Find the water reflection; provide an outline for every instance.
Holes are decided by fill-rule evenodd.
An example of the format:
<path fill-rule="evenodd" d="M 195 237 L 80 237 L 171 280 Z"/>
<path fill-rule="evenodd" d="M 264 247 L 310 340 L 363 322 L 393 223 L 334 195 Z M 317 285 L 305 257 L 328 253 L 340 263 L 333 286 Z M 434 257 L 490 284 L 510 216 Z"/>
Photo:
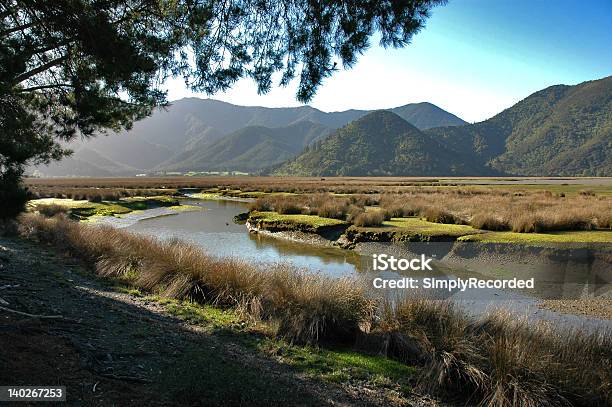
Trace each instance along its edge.
<path fill-rule="evenodd" d="M 225 200 L 196 200 L 186 202 L 186 204 L 201 206 L 201 211 L 182 212 L 173 216 L 145 219 L 127 227 L 132 231 L 162 238 L 180 238 L 191 242 L 203 248 L 206 252 L 222 257 L 232 257 L 248 261 L 254 261 L 258 264 L 284 262 L 302 268 L 306 268 L 313 272 L 319 272 L 334 276 L 351 275 L 360 269 L 359 256 L 355 253 L 331 247 L 323 248 L 292 241 L 261 235 L 255 235 L 247 233 L 244 225 L 235 224 L 232 220 L 234 216 L 247 210 L 247 203 Z"/>

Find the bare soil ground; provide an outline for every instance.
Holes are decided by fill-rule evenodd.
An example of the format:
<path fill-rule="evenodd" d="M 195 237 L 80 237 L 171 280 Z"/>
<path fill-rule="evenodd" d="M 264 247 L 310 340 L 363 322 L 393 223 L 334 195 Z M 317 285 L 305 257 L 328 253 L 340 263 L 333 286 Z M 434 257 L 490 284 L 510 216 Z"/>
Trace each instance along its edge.
<path fill-rule="evenodd" d="M 371 390 L 325 383 L 311 379 L 283 364 L 245 348 L 231 336 L 213 332 L 188 324 L 167 314 L 160 304 L 115 291 L 108 283 L 97 278 L 82 266 L 40 246 L 19 239 L 0 237 L 0 381 L 0 385 L 66 385 L 69 405 L 300 405 L 390 405 L 390 400 Z M 415 396 L 414 400 L 400 400 L 392 404 L 413 405 L 435 405 L 430 399 Z M 10 310 L 39 316 L 28 316 Z"/>
<path fill-rule="evenodd" d="M 538 305 L 542 308 L 562 313 L 591 316 L 609 320 L 612 320 L 612 300 L 599 298 L 597 299 L 561 300 L 545 300 Z"/>

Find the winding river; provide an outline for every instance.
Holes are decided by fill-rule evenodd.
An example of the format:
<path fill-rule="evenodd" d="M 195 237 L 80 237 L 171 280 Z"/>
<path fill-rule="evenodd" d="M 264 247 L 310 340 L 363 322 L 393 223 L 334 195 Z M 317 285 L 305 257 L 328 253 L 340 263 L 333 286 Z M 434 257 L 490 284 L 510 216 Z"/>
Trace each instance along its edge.
<path fill-rule="evenodd" d="M 154 236 L 164 239 L 179 238 L 200 246 L 205 252 L 221 257 L 230 257 L 259 264 L 286 263 L 309 271 L 335 277 L 363 275 L 364 267 L 362 263 L 368 256 L 361 256 L 355 252 L 332 247 L 322 247 L 291 240 L 275 238 L 262 234 L 248 233 L 245 226 L 233 222 L 233 216 L 246 211 L 247 203 L 234 200 L 185 200 L 184 204 L 198 206 L 199 210 L 169 212 L 162 208 L 144 213 L 124 216 L 123 218 L 109 218 L 104 221 L 136 233 Z M 475 315 L 484 313 L 494 308 L 503 308 L 514 312 L 531 320 L 546 320 L 560 326 L 568 326 L 592 329 L 601 329 L 612 330 L 612 321 L 558 313 L 542 309 L 537 306 L 539 300 L 513 291 L 489 290 L 468 291 L 453 295 L 452 299 L 469 313 Z M 445 278 L 480 276 L 479 274 L 462 268 L 446 268 L 436 271 L 436 277 Z"/>

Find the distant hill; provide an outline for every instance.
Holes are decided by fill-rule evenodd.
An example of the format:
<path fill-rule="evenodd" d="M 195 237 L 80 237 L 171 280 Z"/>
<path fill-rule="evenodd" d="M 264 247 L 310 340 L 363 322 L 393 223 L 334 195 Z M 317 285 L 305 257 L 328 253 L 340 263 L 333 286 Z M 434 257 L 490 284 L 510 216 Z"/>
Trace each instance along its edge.
<path fill-rule="evenodd" d="M 44 168 L 45 176 L 73 176 L 96 177 L 107 177 L 121 175 L 129 176 L 139 173 L 136 168 L 131 167 L 120 164 L 105 157 L 96 151 L 86 148 L 81 148 L 77 153 L 65 158 L 59 162 L 53 162 Z"/>
<path fill-rule="evenodd" d="M 437 127 L 448 126 L 458 126 L 467 124 L 465 121 L 454 115 L 442 109 L 437 106 L 427 102 L 419 103 L 410 104 L 391 109 L 389 110 L 396 114 L 414 126 L 421 130 Z"/>
<path fill-rule="evenodd" d="M 273 170 L 272 175 L 317 176 L 371 176 L 402 175 L 409 176 L 432 175 L 487 175 L 493 172 L 479 165 L 472 165 L 471 156 L 448 149 L 440 142 L 428 136 L 395 113 L 388 111 L 375 111 L 364 116 L 308 147 L 302 154 Z"/>
<path fill-rule="evenodd" d="M 152 171 L 193 170 L 207 168 L 239 169 L 232 166 L 242 163 L 239 159 L 223 155 L 227 160 L 225 164 L 205 151 L 223 138 L 232 136 L 228 143 L 236 143 L 236 131 L 245 130 L 240 137 L 242 141 L 249 135 L 253 135 L 265 144 L 258 146 L 248 142 L 250 152 L 244 157 L 248 162 L 240 168 L 260 168 L 272 151 L 277 151 L 283 159 L 293 157 L 304 147 L 299 141 L 294 145 L 294 140 L 288 140 L 289 147 L 279 145 L 283 132 L 276 135 L 273 144 L 271 139 L 261 136 L 269 131 L 263 131 L 261 127 L 270 129 L 285 128 L 302 123 L 316 123 L 327 130 L 319 129 L 320 134 L 334 130 L 368 113 L 362 110 L 353 110 L 327 113 L 308 106 L 283 108 L 245 107 L 210 99 L 186 98 L 174 102 L 168 108 L 156 110 L 151 116 L 135 123 L 131 131 L 105 136 L 99 136 L 86 141 L 77 141 L 69 145 L 75 152 L 72 158 L 47 166 L 37 167 L 46 175 L 122 175 Z M 462 120 L 430 103 L 417 103 L 391 109 L 418 127 L 424 129 L 439 126 L 466 124 Z M 94 165 L 86 169 L 87 157 L 92 152 L 97 153 L 110 163 L 102 168 Z M 214 145 L 214 151 L 225 151 L 221 145 Z M 261 163 L 254 166 L 248 161 Z M 276 159 L 266 165 L 277 163 Z"/>
<path fill-rule="evenodd" d="M 451 149 L 467 154 L 472 154 L 479 163 L 508 174 L 538 176 L 612 176 L 612 77 L 586 82 L 573 86 L 560 85 L 552 86 L 537 92 L 488 120 L 471 125 L 430 129 L 425 132 Z"/>
<path fill-rule="evenodd" d="M 160 165 L 160 168 L 171 171 L 230 171 L 255 172 L 272 165 L 278 164 L 296 155 L 312 142 L 327 135 L 330 131 L 328 127 L 309 121 L 301 121 L 288 126 L 276 128 L 258 126 L 248 126 L 220 139 L 213 143 L 204 145 L 183 153 Z"/>

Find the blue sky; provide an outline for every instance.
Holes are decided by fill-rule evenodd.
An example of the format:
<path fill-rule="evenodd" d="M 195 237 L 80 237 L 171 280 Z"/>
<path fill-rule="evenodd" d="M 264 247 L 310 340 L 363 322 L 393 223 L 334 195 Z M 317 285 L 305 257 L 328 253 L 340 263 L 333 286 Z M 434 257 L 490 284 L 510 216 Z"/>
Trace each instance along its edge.
<path fill-rule="evenodd" d="M 490 117 L 538 90 L 554 84 L 573 84 L 612 75 L 612 0 L 571 1 L 567 0 L 450 0 L 446 6 L 435 8 L 425 28 L 413 38 L 412 44 L 402 49 L 382 49 L 375 41 L 351 70 L 338 72 L 326 81 L 310 104 L 324 111 L 387 108 L 415 102 L 429 101 L 471 122 L 480 121 Z M 229 92 L 216 94 L 210 97 L 241 105 L 254 105 L 274 107 L 299 105 L 294 97 L 296 85 L 275 89 L 266 95 L 257 95 L 255 86 L 247 79 L 239 81 Z M 208 97 L 203 94 L 194 94 L 186 90 L 180 79 L 167 82 L 170 101 L 189 96 Z"/>

